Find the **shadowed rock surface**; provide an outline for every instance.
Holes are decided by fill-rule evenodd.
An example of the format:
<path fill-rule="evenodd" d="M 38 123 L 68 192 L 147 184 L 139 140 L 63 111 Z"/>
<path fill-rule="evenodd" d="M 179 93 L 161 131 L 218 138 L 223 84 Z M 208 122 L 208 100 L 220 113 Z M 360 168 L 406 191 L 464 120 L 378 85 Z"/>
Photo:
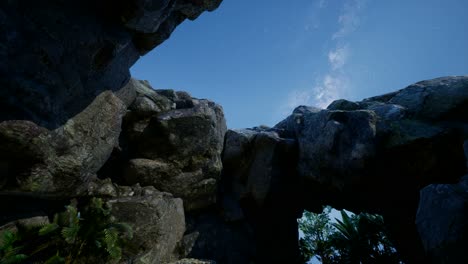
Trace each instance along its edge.
<path fill-rule="evenodd" d="M 430 185 L 421 190 L 421 198 L 419 204 L 416 221 L 419 233 L 422 239 L 424 248 L 432 261 L 432 263 L 464 263 L 468 262 L 468 258 L 465 253 L 461 250 L 462 245 L 467 245 L 468 229 L 466 222 L 468 218 L 468 192 L 467 175 L 456 184 L 436 184 Z"/>
<path fill-rule="evenodd" d="M 103 198 L 114 210 L 114 217 L 131 225 L 136 233 L 132 243 L 139 249 L 129 260 L 141 263 L 299 263 L 297 219 L 304 209 L 319 212 L 324 204 L 357 212 L 382 213 L 399 252 L 407 263 L 465 263 L 467 240 L 466 185 L 468 133 L 468 76 L 454 76 L 422 81 L 395 92 L 357 102 L 336 100 L 326 110 L 301 105 L 288 117 L 273 128 L 257 127 L 249 129 L 227 130 L 222 107 L 208 100 L 193 98 L 186 92 L 152 88 L 148 82 L 131 79 L 128 70 L 137 59 L 169 37 L 174 28 L 187 18 L 194 19 L 204 11 L 215 10 L 221 0 L 61 1 L 34 1 L 22 0 L 0 2 L 0 58 L 4 63 L 0 65 L 0 172 L 0 222 L 10 228 L 16 220 L 33 221 L 53 215 L 73 198 L 80 200 L 95 196 Z"/>
<path fill-rule="evenodd" d="M 73 0 L 69 1 L 56 0 L 46 1 L 21 0 L 17 1 L 0 1 L 0 61 L 4 62 L 0 66 L 0 121 L 16 119 L 30 120 L 41 126 L 52 129 L 62 125 L 69 119 L 80 112 L 93 101 L 96 96 L 105 90 L 117 91 L 130 80 L 129 68 L 143 55 L 167 39 L 175 28 L 186 19 L 195 19 L 204 11 L 213 10 L 220 4 L 221 0 L 198 1 L 194 0 L 122 0 L 110 1 Z"/>
<path fill-rule="evenodd" d="M 221 107 L 209 101 L 192 98 L 187 93 L 168 90 L 154 90 L 147 82 L 132 80 L 115 94 L 108 91 L 101 94 L 82 112 L 57 129 L 49 130 L 30 121 L 5 121 L 0 124 L 2 155 L 2 201 L 10 201 L 38 197 L 22 211 L 15 210 L 3 216 L 3 222 L 36 215 L 50 215 L 69 198 L 103 197 L 115 210 L 115 217 L 134 226 L 136 234 L 133 243 L 141 249 L 134 259 L 152 263 L 164 263 L 187 257 L 212 260 L 220 263 L 299 263 L 297 220 L 304 209 L 318 212 L 323 205 L 382 214 L 399 251 L 407 263 L 426 261 L 441 263 L 445 260 L 458 259 L 463 250 L 466 217 L 463 199 L 457 198 L 464 187 L 463 183 L 456 184 L 466 172 L 466 122 L 457 116 L 468 97 L 462 98 L 462 90 L 468 89 L 466 76 L 447 81 L 450 77 L 423 82 L 433 85 L 438 82 L 453 84 L 453 109 L 445 105 L 446 119 L 430 118 L 417 112 L 436 108 L 425 104 L 410 114 L 405 106 L 367 99 L 361 102 L 336 101 L 327 110 L 300 106 L 287 118 L 273 128 L 262 127 L 227 131 Z M 430 91 L 429 96 L 437 97 L 438 91 L 447 92 L 441 88 Z"/>

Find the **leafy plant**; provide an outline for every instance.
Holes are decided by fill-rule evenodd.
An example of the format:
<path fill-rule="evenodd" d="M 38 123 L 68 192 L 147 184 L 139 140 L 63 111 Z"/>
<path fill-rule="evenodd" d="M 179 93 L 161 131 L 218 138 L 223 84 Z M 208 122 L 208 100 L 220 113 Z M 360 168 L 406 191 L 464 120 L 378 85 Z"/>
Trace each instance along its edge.
<path fill-rule="evenodd" d="M 15 263 L 19 263 L 24 260 L 39 261 L 50 264 L 61 263 L 102 263 L 105 261 L 118 261 L 122 256 L 122 245 L 132 239 L 133 234 L 131 228 L 128 224 L 122 223 L 117 223 L 112 216 L 110 208 L 106 207 L 101 198 L 91 198 L 79 211 L 75 201 L 67 206 L 65 211 L 54 215 L 53 223 L 37 226 L 27 226 L 17 225 L 17 232 L 5 232 L 0 248 L 0 264 Z"/>
<path fill-rule="evenodd" d="M 300 242 L 300 249 L 305 262 L 315 256 L 324 264 L 333 263 L 401 263 L 397 253 L 391 242 L 387 237 L 384 222 L 382 216 L 363 213 L 358 215 L 349 215 L 345 210 L 341 211 L 341 219 L 335 219 L 337 222 L 332 222 L 329 218 L 330 208 L 327 206 L 321 214 L 314 214 L 309 212 L 305 212 L 303 218 L 299 220 L 299 226 L 304 235 Z"/>
<path fill-rule="evenodd" d="M 330 237 L 334 231 L 329 218 L 329 214 L 331 210 L 331 207 L 325 207 L 322 213 L 316 214 L 306 211 L 305 210 L 304 215 L 299 221 L 299 228 L 303 231 L 304 237 L 300 239 L 300 249 L 304 262 L 316 256 L 322 263 L 330 263 L 330 259 L 334 252 L 330 244 Z"/>
<path fill-rule="evenodd" d="M 14 244 L 19 240 L 19 236 L 15 233 L 8 230 L 3 233 L 2 241 L 2 245 L 0 247 L 0 264 L 7 264 L 20 263 L 28 257 L 24 254 L 20 254 L 21 247 Z"/>
<path fill-rule="evenodd" d="M 335 249 L 340 253 L 340 259 L 342 263 L 399 263 L 398 255 L 390 240 L 387 238 L 384 222 L 382 216 L 363 213 L 358 215 L 350 216 L 344 211 L 341 211 L 342 220 L 337 219 L 333 226 L 338 230 L 331 237 L 331 241 L 334 245 Z"/>

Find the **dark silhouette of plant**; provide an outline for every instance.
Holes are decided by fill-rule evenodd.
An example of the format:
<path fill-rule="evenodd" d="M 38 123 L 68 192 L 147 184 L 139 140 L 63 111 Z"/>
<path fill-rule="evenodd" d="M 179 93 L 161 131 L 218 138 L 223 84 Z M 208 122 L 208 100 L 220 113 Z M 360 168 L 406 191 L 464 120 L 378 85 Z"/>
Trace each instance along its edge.
<path fill-rule="evenodd" d="M 400 263 L 398 256 L 386 234 L 384 222 L 382 216 L 364 213 L 357 215 L 350 216 L 343 210 L 341 212 L 342 220 L 336 219 L 337 222 L 332 225 L 338 230 L 330 236 L 330 241 L 335 249 L 339 252 L 339 258 L 341 263 Z"/>
<path fill-rule="evenodd" d="M 387 237 L 384 222 L 382 216 L 363 213 L 356 215 L 348 215 L 344 209 L 341 213 L 342 219 L 336 219 L 335 223 L 331 222 L 328 216 L 330 212 L 331 208 L 325 208 L 321 214 L 314 214 L 309 212 L 305 212 L 303 217 L 299 222 L 299 226 L 305 235 L 300 241 L 300 247 L 305 263 L 314 256 L 322 262 L 326 264 L 343 263 L 355 264 L 378 263 L 401 263 L 397 253 L 391 242 Z"/>
<path fill-rule="evenodd" d="M 33 261 L 42 261 L 49 264 L 58 263 L 101 263 L 113 260 L 119 260 L 122 256 L 122 245 L 132 238 L 132 230 L 130 226 L 124 223 L 116 223 L 112 216 L 109 208 L 104 205 L 103 201 L 99 198 L 92 198 L 79 211 L 75 202 L 67 206 L 65 211 L 54 215 L 54 219 L 52 223 L 39 226 L 31 226 L 17 225 L 17 232 L 5 232 L 3 240 L 0 247 L 0 264 L 15 263 L 19 263 L 24 260 Z"/>

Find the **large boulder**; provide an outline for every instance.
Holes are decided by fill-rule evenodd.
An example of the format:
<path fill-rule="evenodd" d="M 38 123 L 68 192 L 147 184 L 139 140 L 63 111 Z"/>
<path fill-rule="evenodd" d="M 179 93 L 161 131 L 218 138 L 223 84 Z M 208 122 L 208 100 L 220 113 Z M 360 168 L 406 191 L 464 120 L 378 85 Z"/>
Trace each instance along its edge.
<path fill-rule="evenodd" d="M 114 147 L 118 144 L 118 140 L 121 129 L 122 118 L 125 112 L 125 105 L 111 92 L 107 91 L 101 94 L 83 111 L 70 120 L 63 126 L 51 131 L 28 121 L 5 121 L 0 124 L 0 171 L 0 187 L 3 192 L 19 192 L 46 196 L 69 197 L 77 194 L 86 189 L 87 184 L 94 178 L 96 173 L 108 159 Z"/>
<path fill-rule="evenodd" d="M 138 183 L 144 186 L 150 185 L 184 199 L 184 205 L 187 210 L 199 209 L 216 203 L 217 184 L 222 169 L 221 156 L 226 128 L 223 112 L 220 106 L 210 101 L 192 98 L 186 93 L 169 90 L 153 90 L 148 83 L 140 82 L 137 88 L 137 96 L 125 118 L 124 132 L 122 139 L 126 142 L 129 159 L 123 169 L 122 183 L 127 184 L 133 184 Z"/>
<path fill-rule="evenodd" d="M 346 186 L 359 181 L 363 176 L 370 161 L 374 156 L 376 151 L 376 127 L 377 117 L 374 112 L 364 110 L 350 111 L 325 111 L 327 110 L 316 113 L 308 113 L 304 114 L 296 127 L 296 132 L 299 148 L 299 156 L 298 171 L 301 176 L 318 182 L 325 185 L 330 185 L 338 189 L 342 189 Z"/>
<path fill-rule="evenodd" d="M 183 238 L 185 230 L 185 221 L 183 203 L 180 198 L 174 198 L 171 194 L 160 192 L 150 188 L 145 188 L 139 193 L 131 192 L 126 195 L 120 195 L 113 199 L 108 200 L 107 203 L 111 206 L 113 215 L 118 221 L 127 223 L 133 228 L 134 236 L 131 242 L 133 248 L 138 249 L 137 255 L 133 258 L 135 263 L 165 263 L 176 260 L 185 256 L 180 256 L 179 245 Z"/>
<path fill-rule="evenodd" d="M 225 180 L 231 181 L 230 186 L 236 200 L 248 199 L 252 199 L 257 206 L 261 207 L 269 197 L 270 198 L 284 188 L 285 183 L 283 178 L 289 177 L 290 180 L 295 177 L 295 162 L 297 150 L 296 140 L 285 138 L 281 138 L 275 130 L 269 129 L 257 129 L 230 130 L 226 133 L 225 146 L 223 154 L 223 159 L 224 171 L 223 176 Z"/>

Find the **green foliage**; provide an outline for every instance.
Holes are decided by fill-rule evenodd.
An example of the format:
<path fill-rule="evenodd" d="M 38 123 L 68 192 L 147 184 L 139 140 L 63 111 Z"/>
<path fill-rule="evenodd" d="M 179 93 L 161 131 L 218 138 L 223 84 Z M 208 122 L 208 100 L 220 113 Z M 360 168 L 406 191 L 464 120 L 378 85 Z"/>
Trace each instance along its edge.
<path fill-rule="evenodd" d="M 102 263 L 108 261 L 116 261 L 122 258 L 122 246 L 132 239 L 133 234 L 130 225 L 123 223 L 116 223 L 111 215 L 110 208 L 106 207 L 102 200 L 98 198 L 93 198 L 78 209 L 75 202 L 65 207 L 66 211 L 55 214 L 52 223 L 39 226 L 22 226 L 17 223 L 17 232 L 5 232 L 0 247 L 0 264 L 15 263 L 21 263 L 25 260 L 51 264 L 66 263 Z"/>
<path fill-rule="evenodd" d="M 388 238 L 382 216 L 364 213 L 357 215 L 349 216 L 345 211 L 341 211 L 342 220 L 337 220 L 333 225 L 338 231 L 334 233 L 331 238 L 336 248 L 340 253 L 341 263 L 400 263 L 397 252 Z"/>
<path fill-rule="evenodd" d="M 5 231 L 3 234 L 2 242 L 2 246 L 0 248 L 0 264 L 7 264 L 20 263 L 28 257 L 24 254 L 20 254 L 21 247 L 15 245 L 19 238 L 16 233 L 9 231 Z"/>
<path fill-rule="evenodd" d="M 65 262 L 65 259 L 62 257 L 57 253 L 57 254 L 48 259 L 44 264 L 61 264 Z"/>
<path fill-rule="evenodd" d="M 315 256 L 323 263 L 364 263 L 401 263 L 397 253 L 391 242 L 387 237 L 384 222 L 382 216 L 362 213 L 358 215 L 348 215 L 345 210 L 341 211 L 341 220 L 335 218 L 336 222 L 332 223 L 329 218 L 330 208 L 325 208 L 324 212 L 317 214 L 306 212 L 301 220 L 299 220 L 299 227 L 303 231 L 304 235 L 300 242 L 300 248 L 305 262 Z"/>
<path fill-rule="evenodd" d="M 334 231 L 329 219 L 330 207 L 325 207 L 322 213 L 316 214 L 306 211 L 305 210 L 303 217 L 299 221 L 299 227 L 305 236 L 300 241 L 300 245 L 303 259 L 305 262 L 309 259 L 315 256 L 323 263 L 328 263 L 330 258 L 333 254 L 333 249 L 330 244 L 330 237 Z"/>

